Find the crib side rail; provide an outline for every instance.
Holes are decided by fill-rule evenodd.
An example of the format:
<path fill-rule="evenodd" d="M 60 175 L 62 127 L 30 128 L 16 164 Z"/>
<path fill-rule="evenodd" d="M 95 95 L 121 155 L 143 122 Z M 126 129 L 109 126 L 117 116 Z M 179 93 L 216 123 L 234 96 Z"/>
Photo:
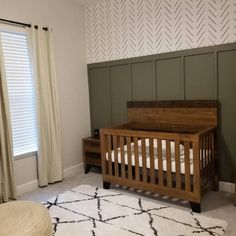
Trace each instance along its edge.
<path fill-rule="evenodd" d="M 178 134 L 140 131 L 136 131 L 119 129 L 100 129 L 102 161 L 102 166 L 103 180 L 105 181 L 142 189 L 196 202 L 200 202 L 201 196 L 201 177 L 202 177 L 200 165 L 201 165 L 200 158 L 200 135 L 196 134 Z"/>
<path fill-rule="evenodd" d="M 101 129 L 100 130 L 100 135 L 109 135 L 118 136 L 142 138 L 153 138 L 153 139 L 157 137 L 160 139 L 172 139 L 178 141 L 197 141 L 198 139 L 198 135 L 192 134 L 173 133 L 163 132 L 144 131 L 123 129 L 115 128 L 103 128 Z"/>

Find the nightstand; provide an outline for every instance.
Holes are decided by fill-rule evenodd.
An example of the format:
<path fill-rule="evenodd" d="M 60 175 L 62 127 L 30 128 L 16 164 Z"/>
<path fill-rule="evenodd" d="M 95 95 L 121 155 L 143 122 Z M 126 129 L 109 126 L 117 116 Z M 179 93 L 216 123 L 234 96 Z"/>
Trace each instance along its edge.
<path fill-rule="evenodd" d="M 87 174 L 92 166 L 102 167 L 101 166 L 101 158 L 100 143 L 100 139 L 95 137 L 88 137 L 83 139 L 83 154 L 84 166 L 85 174 Z"/>

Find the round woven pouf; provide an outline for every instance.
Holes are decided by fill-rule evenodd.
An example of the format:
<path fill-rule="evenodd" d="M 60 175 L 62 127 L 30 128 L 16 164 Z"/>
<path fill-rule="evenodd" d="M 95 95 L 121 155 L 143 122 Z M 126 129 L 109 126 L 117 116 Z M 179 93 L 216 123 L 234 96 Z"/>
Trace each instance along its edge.
<path fill-rule="evenodd" d="M 27 201 L 16 201 L 12 202 L 6 203 L 0 205 L 0 235 L 3 236 L 52 236 L 52 228 L 51 219 L 48 210 L 43 206 L 38 203 Z"/>

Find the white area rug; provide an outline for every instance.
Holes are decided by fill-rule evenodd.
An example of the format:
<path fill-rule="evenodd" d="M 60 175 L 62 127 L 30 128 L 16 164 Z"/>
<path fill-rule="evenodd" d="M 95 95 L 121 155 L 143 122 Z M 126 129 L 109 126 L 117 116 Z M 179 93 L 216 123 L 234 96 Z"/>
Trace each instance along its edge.
<path fill-rule="evenodd" d="M 54 231 L 56 236 L 115 236 L 150 236 L 154 235 L 161 236 L 170 236 L 174 235 L 178 236 L 189 235 L 211 235 L 215 236 L 219 235 L 223 235 L 227 226 L 227 222 L 217 219 L 206 217 L 200 214 L 196 214 L 163 205 L 158 202 L 145 201 L 140 198 L 131 197 L 108 190 L 106 190 L 86 185 L 82 185 L 50 199 L 44 204 L 48 209 L 52 218 Z"/>

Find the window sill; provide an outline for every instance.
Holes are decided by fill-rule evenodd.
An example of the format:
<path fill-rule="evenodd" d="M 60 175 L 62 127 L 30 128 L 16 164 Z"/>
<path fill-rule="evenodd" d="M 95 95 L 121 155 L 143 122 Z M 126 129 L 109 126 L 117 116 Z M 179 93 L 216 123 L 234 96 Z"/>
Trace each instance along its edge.
<path fill-rule="evenodd" d="M 25 153 L 20 155 L 14 156 L 14 160 L 24 159 L 25 158 L 37 156 L 37 151 L 35 151 L 33 152 Z"/>

